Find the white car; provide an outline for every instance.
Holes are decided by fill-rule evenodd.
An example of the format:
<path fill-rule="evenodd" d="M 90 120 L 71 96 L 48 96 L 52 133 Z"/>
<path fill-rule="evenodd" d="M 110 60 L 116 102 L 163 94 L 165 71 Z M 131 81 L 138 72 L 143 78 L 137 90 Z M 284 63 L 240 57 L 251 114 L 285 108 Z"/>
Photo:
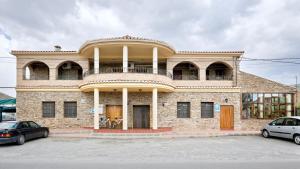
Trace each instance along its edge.
<path fill-rule="evenodd" d="M 285 117 L 279 118 L 266 125 L 261 131 L 263 137 L 267 138 L 271 136 L 285 138 L 289 139 L 293 139 L 296 144 L 300 145 L 300 116 L 294 116 L 290 117 Z"/>

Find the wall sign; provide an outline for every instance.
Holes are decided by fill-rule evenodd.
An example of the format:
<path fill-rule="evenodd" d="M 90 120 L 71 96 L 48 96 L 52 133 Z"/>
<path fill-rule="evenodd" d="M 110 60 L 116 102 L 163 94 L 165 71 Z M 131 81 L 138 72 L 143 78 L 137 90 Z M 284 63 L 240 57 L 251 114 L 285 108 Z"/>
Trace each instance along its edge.
<path fill-rule="evenodd" d="M 220 112 L 220 104 L 216 103 L 214 105 L 214 112 Z"/>

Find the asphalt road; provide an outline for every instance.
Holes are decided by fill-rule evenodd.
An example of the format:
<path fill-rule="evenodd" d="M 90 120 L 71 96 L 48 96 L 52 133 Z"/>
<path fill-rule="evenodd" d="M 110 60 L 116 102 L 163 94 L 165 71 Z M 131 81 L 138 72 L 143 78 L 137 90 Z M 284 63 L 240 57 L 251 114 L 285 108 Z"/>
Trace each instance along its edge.
<path fill-rule="evenodd" d="M 278 169 L 300 168 L 300 147 L 289 141 L 280 139 L 267 139 L 257 136 L 235 136 L 231 137 L 194 138 L 170 139 L 137 139 L 131 140 L 101 139 L 70 139 L 54 138 L 40 139 L 28 142 L 24 145 L 20 146 L 12 145 L 0 145 L 0 169 L 57 169 L 61 168 L 65 169 L 70 168 L 74 169 L 103 168 L 121 169 L 125 168 L 136 169 L 141 168 L 145 169 L 152 168 L 170 168 L 175 169 L 180 168 L 193 169 L 191 168 L 234 169 L 248 168 L 255 169 L 267 168 Z"/>

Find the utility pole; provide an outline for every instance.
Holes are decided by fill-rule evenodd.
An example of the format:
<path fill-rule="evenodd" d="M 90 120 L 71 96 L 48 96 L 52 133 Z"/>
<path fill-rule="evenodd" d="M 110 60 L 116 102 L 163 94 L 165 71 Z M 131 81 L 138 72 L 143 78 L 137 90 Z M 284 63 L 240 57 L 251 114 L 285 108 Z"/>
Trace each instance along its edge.
<path fill-rule="evenodd" d="M 298 116 L 297 111 L 297 103 L 298 101 L 297 100 L 298 88 L 297 75 L 295 76 L 296 80 L 296 84 L 295 85 L 296 89 L 295 100 L 294 111 L 294 115 Z"/>

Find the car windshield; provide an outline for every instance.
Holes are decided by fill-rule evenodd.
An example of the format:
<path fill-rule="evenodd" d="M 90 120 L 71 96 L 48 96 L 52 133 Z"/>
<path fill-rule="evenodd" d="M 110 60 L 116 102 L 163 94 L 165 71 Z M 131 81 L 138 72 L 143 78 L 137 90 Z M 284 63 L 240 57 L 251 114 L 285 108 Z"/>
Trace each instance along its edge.
<path fill-rule="evenodd" d="M 1 122 L 0 125 L 0 129 L 12 129 L 16 128 L 17 124 L 16 122 Z"/>

